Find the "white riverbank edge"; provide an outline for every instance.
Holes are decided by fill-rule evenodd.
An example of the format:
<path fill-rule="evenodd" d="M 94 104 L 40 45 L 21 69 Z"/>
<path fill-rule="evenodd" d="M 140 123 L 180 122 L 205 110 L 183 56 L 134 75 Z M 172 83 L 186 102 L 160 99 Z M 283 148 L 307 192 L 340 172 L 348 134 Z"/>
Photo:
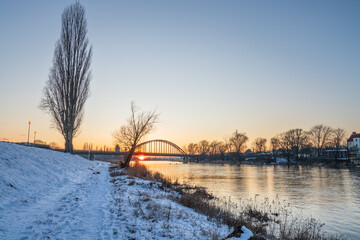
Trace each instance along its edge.
<path fill-rule="evenodd" d="M 121 219 L 121 223 L 116 225 L 115 229 L 121 229 L 120 232 L 125 233 L 124 237 L 139 239 L 222 239 L 229 235 L 233 230 L 222 224 L 218 224 L 210 220 L 205 216 L 197 213 L 192 209 L 183 206 L 169 199 L 169 197 L 178 195 L 172 190 L 165 191 L 159 188 L 160 185 L 154 182 L 136 178 L 125 175 L 114 177 L 115 192 L 114 196 L 115 204 L 115 208 L 119 211 L 115 214 Z M 247 240 L 253 235 L 250 230 L 243 227 L 244 232 L 240 238 L 228 238 L 231 239 L 238 239 Z"/>
<path fill-rule="evenodd" d="M 233 231 L 226 226 L 214 222 L 202 215 L 169 199 L 170 195 L 177 194 L 172 191 L 167 192 L 160 189 L 158 185 L 152 182 L 123 175 L 113 178 L 109 176 L 108 163 L 87 160 L 80 157 L 44 149 L 20 146 L 15 144 L 0 142 L 0 239 L 148 239 L 209 239 L 213 237 L 224 238 Z M 253 234 L 244 227 L 244 233 L 239 239 L 246 240 Z"/>

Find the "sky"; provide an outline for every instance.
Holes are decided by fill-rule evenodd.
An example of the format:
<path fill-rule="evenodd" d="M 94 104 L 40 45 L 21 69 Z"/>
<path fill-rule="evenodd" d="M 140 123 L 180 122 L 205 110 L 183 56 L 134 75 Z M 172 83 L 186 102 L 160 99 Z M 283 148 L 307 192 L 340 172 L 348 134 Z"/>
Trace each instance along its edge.
<path fill-rule="evenodd" d="M 317 123 L 344 128 L 347 132 L 360 131 L 360 1 L 341 0 L 295 1 L 187 1 L 90 1 L 79 1 L 85 7 L 88 26 L 88 38 L 93 48 L 91 94 L 85 106 L 85 116 L 79 136 L 74 140 L 75 148 L 82 148 L 85 141 L 100 146 L 113 144 L 112 132 L 125 123 L 130 114 L 130 104 L 133 100 L 142 111 L 157 109 L 161 116 L 155 131 L 147 139 L 166 139 L 180 146 L 205 139 L 210 140 L 223 140 L 236 130 L 246 133 L 249 138 L 248 147 L 257 136 L 269 138 L 293 128 L 308 130 Z M 51 117 L 38 108 L 52 62 L 56 40 L 60 38 L 61 16 L 64 9 L 75 1 L 19 1 L 1 0 L 0 8 L 0 140 L 27 142 L 28 121 L 31 120 L 30 141 L 34 140 L 33 131 L 37 131 L 36 138 L 49 143 L 54 141 L 63 147 L 64 141 L 60 133 L 51 127 Z"/>

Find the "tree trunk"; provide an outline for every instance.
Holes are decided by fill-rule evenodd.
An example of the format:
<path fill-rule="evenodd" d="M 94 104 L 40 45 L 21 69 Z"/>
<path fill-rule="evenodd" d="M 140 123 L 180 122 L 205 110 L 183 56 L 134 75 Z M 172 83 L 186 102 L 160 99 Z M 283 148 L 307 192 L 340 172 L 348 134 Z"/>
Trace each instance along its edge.
<path fill-rule="evenodd" d="M 70 133 L 69 136 L 68 134 L 66 138 L 65 141 L 66 139 L 65 146 L 65 152 L 69 152 L 69 153 L 73 154 L 73 150 L 72 137 Z"/>
<path fill-rule="evenodd" d="M 334 156 L 336 162 L 338 160 L 339 152 L 339 145 L 336 145 L 336 148 Z"/>
<path fill-rule="evenodd" d="M 131 148 L 126 157 L 126 159 L 124 163 L 121 163 L 121 168 L 125 168 L 130 166 L 129 165 L 135 150 L 134 146 L 133 148 Z"/>
<path fill-rule="evenodd" d="M 65 148 L 64 152 L 69 152 L 69 141 L 67 137 L 65 140 Z"/>
<path fill-rule="evenodd" d="M 294 153 L 295 151 L 294 155 L 295 153 L 294 160 L 297 161 L 298 159 L 298 155 L 299 149 L 297 145 L 295 148 L 295 149 Z"/>
<path fill-rule="evenodd" d="M 285 154 L 287 161 L 287 163 L 290 163 L 291 155 L 291 151 L 290 151 Z"/>

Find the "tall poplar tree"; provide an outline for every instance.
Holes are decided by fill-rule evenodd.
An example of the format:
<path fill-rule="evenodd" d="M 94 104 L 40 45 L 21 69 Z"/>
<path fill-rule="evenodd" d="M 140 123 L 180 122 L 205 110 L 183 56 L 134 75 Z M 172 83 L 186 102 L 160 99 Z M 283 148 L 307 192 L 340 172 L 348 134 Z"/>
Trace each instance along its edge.
<path fill-rule="evenodd" d="M 62 15 L 62 25 L 60 38 L 57 42 L 55 48 L 52 68 L 50 69 L 49 78 L 43 91 L 43 96 L 39 107 L 51 115 L 55 127 L 63 136 L 65 140 L 65 152 L 73 152 L 73 146 L 72 141 L 78 132 L 83 119 L 84 105 L 89 95 L 91 72 L 90 67 L 92 55 L 92 48 L 89 44 L 87 36 L 87 22 L 85 16 L 85 9 L 78 1 L 65 9 Z"/>

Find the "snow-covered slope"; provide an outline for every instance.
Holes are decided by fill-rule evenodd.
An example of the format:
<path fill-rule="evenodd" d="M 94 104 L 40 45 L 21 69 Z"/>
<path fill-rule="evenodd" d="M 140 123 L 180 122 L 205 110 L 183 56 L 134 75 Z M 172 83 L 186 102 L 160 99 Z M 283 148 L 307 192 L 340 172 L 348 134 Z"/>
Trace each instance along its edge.
<path fill-rule="evenodd" d="M 100 228 L 108 229 L 106 218 L 110 203 L 108 193 L 110 192 L 111 186 L 107 163 L 93 162 L 80 157 L 44 149 L 21 146 L 14 144 L 0 142 L 0 239 L 19 239 L 23 237 L 31 239 L 51 237 L 49 238 L 59 237 L 63 239 L 76 238 L 80 239 L 86 236 L 98 236 L 105 233 L 96 230 Z"/>
<path fill-rule="evenodd" d="M 1 194 L 0 201 L 0 206 L 5 207 L 26 202 L 34 202 L 46 195 L 60 191 L 63 186 L 70 182 L 80 182 L 84 174 L 88 175 L 89 169 L 93 167 L 94 163 L 80 157 L 49 150 L 22 146 L 14 144 L 0 142 L 0 190 Z"/>

